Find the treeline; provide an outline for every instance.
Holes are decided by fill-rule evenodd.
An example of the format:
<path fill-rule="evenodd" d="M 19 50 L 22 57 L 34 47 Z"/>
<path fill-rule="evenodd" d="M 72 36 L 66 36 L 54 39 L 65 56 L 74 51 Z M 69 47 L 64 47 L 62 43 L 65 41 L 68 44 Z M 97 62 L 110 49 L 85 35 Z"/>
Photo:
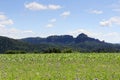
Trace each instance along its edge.
<path fill-rule="evenodd" d="M 101 48 L 94 50 L 96 49 L 92 50 L 88 50 L 90 51 L 84 50 L 79 51 L 81 50 L 77 51 L 79 50 L 75 50 L 68 48 L 64 49 L 54 48 L 47 48 L 41 51 L 37 51 L 35 50 L 30 52 L 21 50 L 8 50 L 3 53 L 6 54 L 32 54 L 30 53 L 35 54 L 43 54 L 56 53 L 73 53 L 77 52 L 82 53 L 119 53 L 120 51 L 120 50 L 116 50 L 112 49 L 114 50 L 109 49 Z"/>
<path fill-rule="evenodd" d="M 9 50 L 4 53 L 6 54 L 26 54 L 28 52 L 16 50 Z"/>
<path fill-rule="evenodd" d="M 4 53 L 7 54 L 22 54 L 33 53 L 37 54 L 42 53 L 72 53 L 74 51 L 71 49 L 67 49 L 61 50 L 57 48 L 49 48 L 47 49 L 46 49 L 41 52 L 37 51 L 29 52 L 17 50 L 9 50 Z"/>

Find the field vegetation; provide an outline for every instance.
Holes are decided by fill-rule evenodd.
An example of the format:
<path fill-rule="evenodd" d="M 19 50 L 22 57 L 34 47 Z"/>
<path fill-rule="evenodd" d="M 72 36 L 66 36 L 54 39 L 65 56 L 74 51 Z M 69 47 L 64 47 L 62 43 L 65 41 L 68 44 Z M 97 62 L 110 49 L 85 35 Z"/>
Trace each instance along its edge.
<path fill-rule="evenodd" d="M 63 53 L 57 54 L 52 53 L 50 54 L 1 54 L 0 57 L 0 80 L 120 80 L 120 54 L 116 53 L 95 53 L 83 53 L 85 54 L 79 53 L 71 53 L 61 54 Z"/>

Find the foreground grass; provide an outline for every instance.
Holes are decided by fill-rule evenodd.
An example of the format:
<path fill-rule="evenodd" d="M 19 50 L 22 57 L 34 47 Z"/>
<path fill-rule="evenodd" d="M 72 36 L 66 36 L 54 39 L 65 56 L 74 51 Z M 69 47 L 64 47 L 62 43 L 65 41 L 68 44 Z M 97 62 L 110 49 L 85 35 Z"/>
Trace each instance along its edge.
<path fill-rule="evenodd" d="M 120 80 L 120 54 L 113 53 L 111 54 L 106 54 L 102 53 L 98 54 L 83 54 L 77 53 L 75 54 L 16 54 L 10 55 L 12 54 L 4 55 L 0 55 L 0 80 Z"/>

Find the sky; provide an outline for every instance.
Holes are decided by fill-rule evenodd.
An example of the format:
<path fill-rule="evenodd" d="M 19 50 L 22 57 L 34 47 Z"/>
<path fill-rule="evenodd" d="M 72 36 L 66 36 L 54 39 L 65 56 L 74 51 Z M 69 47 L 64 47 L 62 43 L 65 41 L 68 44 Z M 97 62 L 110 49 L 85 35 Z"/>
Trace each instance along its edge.
<path fill-rule="evenodd" d="M 75 37 L 81 33 L 84 33 L 91 37 L 98 39 L 102 41 L 103 39 L 105 42 L 116 43 L 120 43 L 120 0 L 0 0 L 0 36 L 6 36 L 11 38 L 18 39 L 28 37 L 46 37 L 52 35 L 72 35 Z"/>

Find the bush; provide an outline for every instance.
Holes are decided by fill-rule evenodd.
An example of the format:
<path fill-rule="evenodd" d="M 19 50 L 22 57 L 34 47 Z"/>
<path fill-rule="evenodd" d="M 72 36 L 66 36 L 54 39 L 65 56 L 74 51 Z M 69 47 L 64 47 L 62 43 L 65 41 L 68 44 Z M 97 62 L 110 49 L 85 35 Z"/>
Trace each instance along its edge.
<path fill-rule="evenodd" d="M 65 49 L 64 48 L 63 53 L 72 53 L 72 49 Z"/>
<path fill-rule="evenodd" d="M 25 51 L 21 51 L 13 50 L 9 50 L 4 53 L 6 54 L 25 54 L 26 52 Z"/>
<path fill-rule="evenodd" d="M 43 51 L 45 53 L 61 53 L 61 50 L 57 48 L 49 48 Z"/>

